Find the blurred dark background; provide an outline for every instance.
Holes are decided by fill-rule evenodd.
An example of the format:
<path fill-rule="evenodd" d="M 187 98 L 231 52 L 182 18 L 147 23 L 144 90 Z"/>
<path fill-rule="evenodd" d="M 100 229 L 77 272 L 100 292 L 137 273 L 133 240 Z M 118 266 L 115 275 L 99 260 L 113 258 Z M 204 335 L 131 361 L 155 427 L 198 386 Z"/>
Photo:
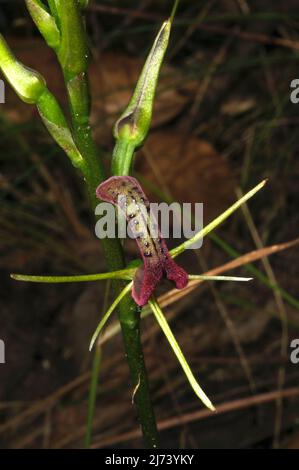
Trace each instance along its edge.
<path fill-rule="evenodd" d="M 201 414 L 202 406 L 193 394 L 169 346 L 152 317 L 143 320 L 143 341 L 155 411 L 163 429 L 160 436 L 164 448 L 240 448 L 299 447 L 299 366 L 290 362 L 290 340 L 299 337 L 298 250 L 296 243 L 272 256 L 254 261 L 254 255 L 261 259 L 264 248 L 295 240 L 298 236 L 298 125 L 298 106 L 290 101 L 290 82 L 299 76 L 299 9 L 296 0 L 274 1 L 223 0 L 181 1 L 159 87 L 151 135 L 136 159 L 136 173 L 153 201 L 169 197 L 182 202 L 204 202 L 205 223 L 220 214 L 233 200 L 265 178 L 269 179 L 266 188 L 207 239 L 198 253 L 189 250 L 180 260 L 189 272 L 200 273 L 228 262 L 242 254 L 249 255 L 232 274 L 254 276 L 252 283 L 203 284 L 176 302 L 175 296 L 165 310 L 173 330 L 201 385 L 216 404 L 220 404 L 218 416 L 206 418 Z M 94 235 L 94 222 L 81 180 L 63 153 L 51 140 L 39 120 L 35 108 L 22 103 L 6 85 L 6 103 L 0 105 L 0 243 L 1 294 L 0 337 L 6 344 L 6 365 L 0 364 L 0 432 L 2 448 L 74 448 L 83 446 L 92 355 L 88 351 L 89 340 L 103 308 L 105 285 L 100 283 L 55 285 L 17 283 L 8 276 L 13 272 L 32 274 L 73 274 L 105 271 L 105 266 L 99 242 Z M 116 1 L 91 1 L 86 14 L 92 54 L 90 76 L 93 105 L 91 120 L 99 150 L 108 167 L 113 145 L 111 129 L 129 99 L 147 53 L 162 21 L 170 14 L 171 0 Z M 139 448 L 143 442 L 136 436 L 137 424 L 131 401 L 132 392 L 120 334 L 111 332 L 102 342 L 102 360 L 93 435 L 93 447 Z M 40 37 L 21 0 L 1 0 L 0 5 L 0 28 L 18 58 L 27 65 L 40 71 L 61 103 L 66 106 L 64 85 L 55 57 Z M 137 255 L 134 245 L 128 245 L 128 259 Z M 162 286 L 161 294 L 171 286 Z"/>

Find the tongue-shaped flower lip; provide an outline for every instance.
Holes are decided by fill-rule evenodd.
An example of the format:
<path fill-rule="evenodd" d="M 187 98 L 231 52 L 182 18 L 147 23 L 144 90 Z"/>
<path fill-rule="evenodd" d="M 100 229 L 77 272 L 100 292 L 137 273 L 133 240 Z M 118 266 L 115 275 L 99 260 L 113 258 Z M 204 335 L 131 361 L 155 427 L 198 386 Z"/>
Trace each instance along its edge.
<path fill-rule="evenodd" d="M 163 276 L 175 283 L 177 289 L 185 288 L 188 283 L 188 275 L 183 268 L 176 264 L 170 255 L 165 241 L 162 236 L 159 229 L 152 235 L 152 226 L 158 227 L 155 219 L 153 221 L 153 215 L 150 211 L 150 204 L 140 185 L 136 179 L 130 176 L 112 176 L 97 187 L 96 194 L 98 198 L 119 207 L 125 214 L 131 230 L 137 242 L 143 261 L 143 265 L 138 268 L 135 275 L 133 284 L 132 295 L 136 303 L 140 306 L 144 306 L 149 300 Z"/>

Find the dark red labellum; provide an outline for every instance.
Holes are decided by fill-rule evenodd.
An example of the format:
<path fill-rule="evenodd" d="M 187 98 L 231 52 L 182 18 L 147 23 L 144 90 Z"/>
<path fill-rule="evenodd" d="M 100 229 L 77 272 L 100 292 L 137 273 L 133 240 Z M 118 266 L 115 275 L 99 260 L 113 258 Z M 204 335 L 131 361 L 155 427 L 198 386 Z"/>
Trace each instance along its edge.
<path fill-rule="evenodd" d="M 135 275 L 133 284 L 132 295 L 135 301 L 140 306 L 144 306 L 148 301 L 164 274 L 169 280 L 173 281 L 178 289 L 184 288 L 188 283 L 188 275 L 170 256 L 166 243 L 161 234 L 158 228 L 153 232 L 152 227 L 157 226 L 157 222 L 153 219 L 153 215 L 149 213 L 149 202 L 140 185 L 135 178 L 128 176 L 113 176 L 108 179 L 99 185 L 96 191 L 97 197 L 102 200 L 113 204 L 119 207 L 125 213 L 127 221 L 138 245 L 143 261 L 143 265 L 139 267 Z"/>

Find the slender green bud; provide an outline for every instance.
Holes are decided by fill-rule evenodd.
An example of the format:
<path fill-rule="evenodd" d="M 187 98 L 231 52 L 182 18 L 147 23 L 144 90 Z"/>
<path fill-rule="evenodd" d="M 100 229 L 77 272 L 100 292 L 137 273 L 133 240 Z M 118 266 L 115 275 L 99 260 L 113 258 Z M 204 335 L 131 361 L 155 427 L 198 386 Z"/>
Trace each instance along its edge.
<path fill-rule="evenodd" d="M 55 97 L 50 92 L 47 88 L 44 78 L 37 72 L 26 67 L 18 61 L 16 59 L 10 50 L 1 34 L 0 37 L 0 68 L 13 88 L 22 100 L 30 104 L 35 104 L 46 127 L 54 139 L 64 150 L 71 160 L 74 166 L 81 169 L 85 175 L 87 170 L 86 164 L 73 139 L 71 131 L 64 116 L 63 112 Z"/>
<path fill-rule="evenodd" d="M 27 8 L 31 16 L 37 27 L 49 46 L 55 50 L 57 50 L 59 46 L 60 42 L 60 33 L 55 20 L 40 0 L 25 0 Z"/>
<path fill-rule="evenodd" d="M 37 72 L 25 66 L 16 59 L 6 42 L 0 33 L 0 68 L 10 84 L 15 91 L 24 102 L 33 104 L 37 102 L 39 98 L 46 88 L 46 83 L 43 77 Z"/>
<path fill-rule="evenodd" d="M 44 123 L 50 134 L 54 139 L 70 158 L 74 166 L 81 169 L 83 173 L 85 173 L 86 167 L 85 163 L 73 139 L 73 137 L 62 110 L 55 97 L 47 89 L 40 97 L 37 103 L 37 108 Z"/>
<path fill-rule="evenodd" d="M 87 42 L 81 9 L 81 8 L 77 0 L 57 0 L 57 7 L 60 21 L 61 39 L 61 44 L 58 53 L 58 57 L 67 79 L 71 79 L 78 74 L 86 71 L 88 67 L 89 51 L 88 52 Z"/>
<path fill-rule="evenodd" d="M 133 95 L 128 106 L 116 123 L 114 129 L 114 135 L 116 139 L 121 139 L 132 143 L 136 148 L 142 145 L 148 133 L 150 127 L 155 95 L 159 74 L 168 44 L 169 40 L 171 25 L 171 21 L 167 20 L 162 26 L 157 36 L 144 66 Z"/>

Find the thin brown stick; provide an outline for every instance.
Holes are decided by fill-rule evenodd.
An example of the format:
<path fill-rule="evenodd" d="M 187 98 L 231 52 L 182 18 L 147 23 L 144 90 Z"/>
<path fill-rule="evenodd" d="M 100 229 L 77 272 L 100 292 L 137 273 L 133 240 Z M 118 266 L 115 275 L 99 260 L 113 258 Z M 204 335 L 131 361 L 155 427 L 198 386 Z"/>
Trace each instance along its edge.
<path fill-rule="evenodd" d="M 237 37 L 249 41 L 256 42 L 267 45 L 274 45 L 291 49 L 299 50 L 299 42 L 284 38 L 276 38 L 260 33 L 253 33 L 244 31 L 228 29 L 220 26 L 204 24 L 197 24 L 197 28 L 208 32 Z M 102 13 L 125 16 L 129 16 L 151 21 L 162 21 L 163 17 L 160 15 L 134 10 L 123 8 L 106 6 L 104 5 L 92 5 L 90 9 Z"/>
<path fill-rule="evenodd" d="M 273 293 L 279 315 L 281 326 L 280 355 L 283 361 L 287 356 L 289 338 L 288 329 L 288 321 L 286 308 L 280 292 L 274 288 Z M 282 398 L 279 394 L 276 401 L 276 407 L 274 429 L 273 447 L 278 449 L 280 438 L 281 428 L 282 424 L 283 406 Z M 257 229 L 250 211 L 248 205 L 245 203 L 241 209 L 243 213 L 252 237 L 255 243 L 257 248 L 262 249 L 263 245 L 262 240 Z M 269 260 L 267 256 L 261 260 L 269 280 L 273 284 L 277 284 L 276 277 Z M 286 374 L 284 365 L 280 365 L 278 369 L 278 392 L 284 388 Z M 237 197 L 242 197 L 243 194 L 240 188 L 237 188 Z"/>
<path fill-rule="evenodd" d="M 196 412 L 187 413 L 183 415 L 169 418 L 159 422 L 158 425 L 158 430 L 161 431 L 204 419 L 217 416 L 229 412 L 236 411 L 258 405 L 269 403 L 276 400 L 279 393 L 284 398 L 289 398 L 299 396 L 299 387 L 294 387 L 292 388 L 286 389 L 280 393 L 277 391 L 277 390 L 253 396 L 246 397 L 217 405 L 216 406 L 216 413 L 210 411 L 206 409 L 203 409 Z M 134 430 L 115 436 L 104 437 L 100 439 L 92 445 L 92 448 L 102 448 L 108 446 L 130 441 L 131 440 L 140 438 L 141 434 L 139 430 Z"/>
<path fill-rule="evenodd" d="M 203 274 L 206 275 L 217 275 L 230 270 L 235 269 L 242 266 L 279 252 L 290 248 L 295 246 L 299 244 L 299 238 L 285 243 L 273 245 L 265 248 L 252 251 L 218 267 L 214 268 Z M 204 281 L 200 280 L 192 280 L 185 289 L 181 290 L 172 289 L 172 290 L 163 295 L 159 299 L 159 303 L 161 307 L 165 307 L 183 298 L 200 285 Z"/>
<path fill-rule="evenodd" d="M 161 21 L 163 18 L 159 15 L 154 14 L 141 11 L 136 9 L 136 10 L 118 7 L 103 5 L 102 5 L 95 4 L 90 6 L 90 10 L 101 13 L 104 13 L 114 15 L 136 18 L 152 21 Z"/>
<path fill-rule="evenodd" d="M 267 45 L 274 45 L 291 49 L 295 50 L 299 50 L 299 42 L 288 39 L 282 38 L 276 38 L 260 33 L 253 33 L 245 31 L 230 29 L 214 25 L 201 24 L 197 27 L 204 31 L 225 35 L 237 37 L 241 39 L 252 41 Z"/>
<path fill-rule="evenodd" d="M 256 387 L 251 367 L 247 358 L 244 350 L 236 327 L 228 311 L 224 302 L 222 302 L 221 298 L 218 292 L 213 283 L 210 283 L 210 289 L 214 298 L 216 306 L 221 317 L 229 333 L 231 338 L 240 362 L 241 366 L 248 381 L 250 389 L 253 394 L 256 392 Z M 206 270 L 207 268 L 207 264 L 203 255 L 203 254 L 198 253 L 198 257 L 201 267 Z"/>
<path fill-rule="evenodd" d="M 83 374 L 67 384 L 37 403 L 11 419 L 2 425 L 0 427 L 0 433 L 3 433 L 18 426 L 25 421 L 30 418 L 44 412 L 46 410 L 51 407 L 63 396 L 74 389 L 87 382 L 90 378 L 90 372 L 88 372 Z"/>

